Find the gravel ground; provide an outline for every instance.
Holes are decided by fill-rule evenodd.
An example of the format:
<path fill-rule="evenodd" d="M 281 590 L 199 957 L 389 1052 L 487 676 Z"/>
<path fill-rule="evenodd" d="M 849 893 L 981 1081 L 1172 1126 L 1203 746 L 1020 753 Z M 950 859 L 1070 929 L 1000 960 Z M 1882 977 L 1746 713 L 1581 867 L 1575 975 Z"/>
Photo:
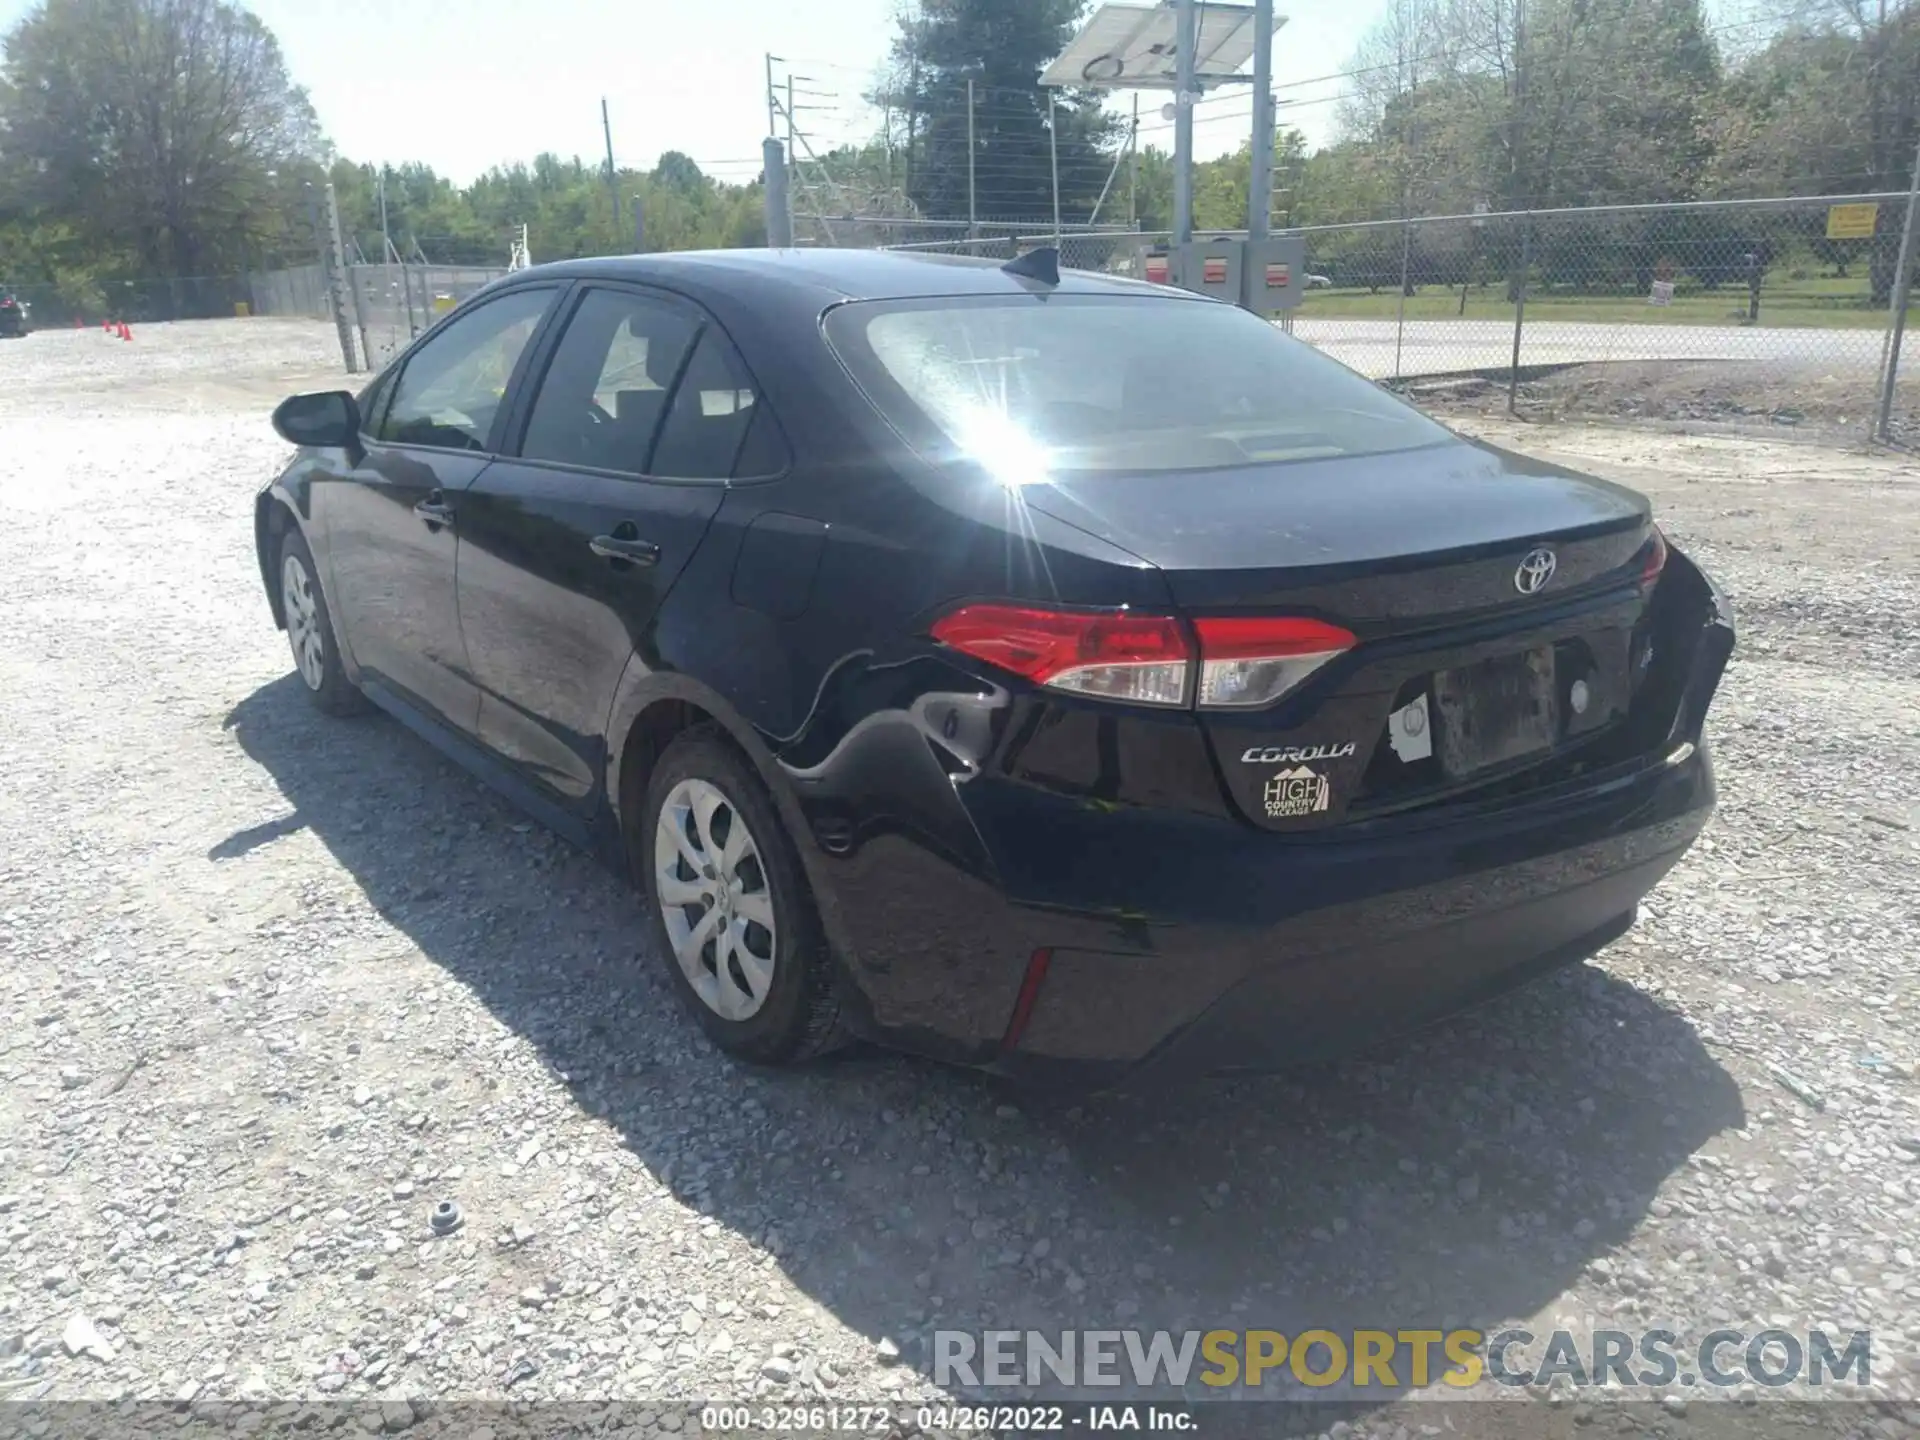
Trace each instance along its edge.
<path fill-rule="evenodd" d="M 796 1074 L 755 1074 L 716 1057 L 672 1003 L 631 892 L 381 719 L 330 722 L 308 708 L 266 610 L 251 549 L 251 494 L 285 456 L 263 413 L 288 387 L 329 380 L 326 327 L 262 321 L 37 334 L 0 355 L 0 1400 L 379 1400 L 367 1423 L 399 1429 L 450 1397 L 884 1400 L 937 1394 L 922 1370 L 932 1328 L 1477 1326 L 1870 1327 L 1880 1405 L 1712 1405 L 1677 1392 L 1658 1410 L 1605 1405 L 1635 1434 L 1914 1434 L 1920 1341 L 1920 984 L 1920 565 L 1920 468 L 1896 456 L 1609 430 L 1473 427 L 1650 490 L 1669 530 L 1733 596 L 1743 635 L 1712 724 L 1723 791 L 1716 825 L 1646 906 L 1640 926 L 1595 962 L 1350 1063 L 1286 1077 L 1092 1098 L 1025 1094 L 907 1059 L 861 1053 Z M 1598 1402 L 1444 1405 L 1389 1391 L 1343 1419 L 1355 1435 L 1572 1433 Z M 429 1216 L 451 1198 L 465 1223 L 439 1237 Z"/>

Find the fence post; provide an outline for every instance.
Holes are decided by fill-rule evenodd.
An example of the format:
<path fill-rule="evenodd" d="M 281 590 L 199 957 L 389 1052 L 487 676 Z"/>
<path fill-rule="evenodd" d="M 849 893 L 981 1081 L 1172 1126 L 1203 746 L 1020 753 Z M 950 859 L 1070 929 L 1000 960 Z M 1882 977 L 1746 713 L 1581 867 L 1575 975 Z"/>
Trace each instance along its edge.
<path fill-rule="evenodd" d="M 1410 255 L 1412 222 L 1403 209 L 1402 235 L 1403 240 L 1397 299 L 1395 355 L 1393 377 L 1396 381 L 1401 378 L 1406 302 L 1409 287 Z"/>
<path fill-rule="evenodd" d="M 1517 396 L 1525 305 L 1531 260 L 1531 229 L 1530 216 L 1523 216 L 1520 259 L 1516 292 L 1516 308 L 1509 383 L 1508 408 L 1510 414 L 1517 415 Z"/>
<path fill-rule="evenodd" d="M 351 375 L 357 371 L 352 334 L 349 325 L 343 288 L 347 280 L 344 255 L 337 216 L 337 199 L 332 183 L 327 183 L 324 194 L 325 210 L 323 215 L 317 203 L 313 204 L 312 217 L 321 258 L 322 278 L 325 286 L 329 310 L 336 326 L 346 372 Z"/>
<path fill-rule="evenodd" d="M 1876 435 L 1883 442 L 1891 442 L 1891 417 L 1897 383 L 1899 363 L 1914 276 L 1916 248 L 1920 246 L 1920 145 L 1917 145 L 1899 257 L 1896 266 L 1885 371 L 1877 418 Z"/>
<path fill-rule="evenodd" d="M 792 248 L 792 219 L 787 182 L 787 168 L 783 146 L 778 139 L 770 137 L 763 141 L 763 193 L 766 221 L 767 243 L 770 248 Z"/>

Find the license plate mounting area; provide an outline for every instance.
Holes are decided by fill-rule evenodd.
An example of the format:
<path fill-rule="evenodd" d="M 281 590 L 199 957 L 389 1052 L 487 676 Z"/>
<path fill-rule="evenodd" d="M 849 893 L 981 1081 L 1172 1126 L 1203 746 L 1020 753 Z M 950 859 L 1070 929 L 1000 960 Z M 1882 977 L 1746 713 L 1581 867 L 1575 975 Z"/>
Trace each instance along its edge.
<path fill-rule="evenodd" d="M 1559 734 L 1560 721 L 1553 647 L 1540 647 L 1450 670 L 1436 671 L 1432 677 L 1434 703 L 1438 716 L 1436 753 L 1443 772 L 1451 778 L 1463 778 L 1552 748 Z"/>

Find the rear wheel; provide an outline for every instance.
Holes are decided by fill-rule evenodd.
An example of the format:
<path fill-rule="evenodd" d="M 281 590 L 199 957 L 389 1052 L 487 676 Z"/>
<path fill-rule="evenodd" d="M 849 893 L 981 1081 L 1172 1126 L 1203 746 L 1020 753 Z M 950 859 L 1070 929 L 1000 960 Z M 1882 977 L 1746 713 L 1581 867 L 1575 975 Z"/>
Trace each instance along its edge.
<path fill-rule="evenodd" d="M 341 716 L 359 713 L 368 707 L 364 696 L 349 680 L 342 665 L 332 621 L 310 549 L 298 530 L 289 528 L 282 541 L 279 563 L 280 594 L 288 639 L 298 673 L 316 707 L 329 714 Z"/>
<path fill-rule="evenodd" d="M 824 939 L 802 869 L 770 798 L 747 762 L 717 731 L 705 727 L 685 733 L 669 745 L 652 774 L 638 826 L 636 852 L 671 981 L 708 1035 L 719 1047 L 743 1060 L 766 1064 L 797 1063 L 835 1048 L 842 1036 Z"/>

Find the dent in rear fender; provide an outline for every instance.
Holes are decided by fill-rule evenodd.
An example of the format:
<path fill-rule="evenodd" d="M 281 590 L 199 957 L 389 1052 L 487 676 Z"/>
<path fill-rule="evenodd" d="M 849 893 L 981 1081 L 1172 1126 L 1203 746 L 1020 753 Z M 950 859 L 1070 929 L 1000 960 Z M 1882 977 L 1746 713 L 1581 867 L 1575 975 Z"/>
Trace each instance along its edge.
<path fill-rule="evenodd" d="M 653 670 L 637 655 L 629 661 L 609 717 L 606 801 L 618 814 L 624 781 L 620 748 L 635 719 L 660 700 L 684 701 L 710 714 L 754 764 L 793 840 L 842 981 L 841 1000 L 855 1029 L 867 1034 L 892 1032 L 893 1038 L 954 1059 L 977 1059 L 1002 1034 L 1019 982 L 1019 944 L 993 940 L 994 919 L 1007 908 L 995 885 L 983 874 L 984 852 L 927 741 L 927 727 L 945 728 L 945 717 L 931 700 L 916 714 L 883 708 L 850 728 L 812 765 L 789 764 L 734 704 L 702 681 L 681 673 Z"/>
<path fill-rule="evenodd" d="M 822 858 L 806 816 L 766 740 L 732 702 L 702 681 L 682 672 L 653 668 L 638 652 L 629 658 L 610 707 L 605 734 L 606 766 L 602 802 L 620 836 L 637 817 L 625 813 L 625 741 L 636 720 L 651 706 L 669 701 L 691 704 L 711 717 L 755 767 L 791 837 L 813 892 L 827 937 L 836 954 L 846 954 L 849 944 L 832 887 L 820 870 Z M 634 776 L 635 783 L 644 787 L 646 776 Z"/>

